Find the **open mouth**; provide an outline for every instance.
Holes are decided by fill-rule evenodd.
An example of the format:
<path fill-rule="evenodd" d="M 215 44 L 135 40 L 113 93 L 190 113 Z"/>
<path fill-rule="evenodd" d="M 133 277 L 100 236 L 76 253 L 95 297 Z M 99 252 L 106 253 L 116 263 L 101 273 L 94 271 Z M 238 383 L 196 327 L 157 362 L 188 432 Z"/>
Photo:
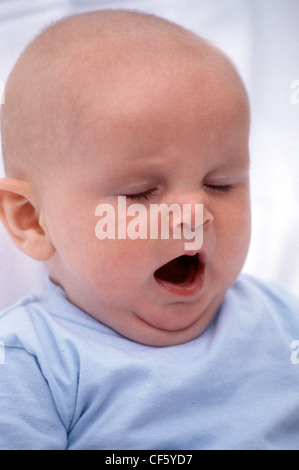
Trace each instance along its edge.
<path fill-rule="evenodd" d="M 177 295 L 190 295 L 200 290 L 203 284 L 203 278 L 204 264 L 200 259 L 198 253 L 192 256 L 188 255 L 183 255 L 174 259 L 157 269 L 154 274 L 156 281 Z"/>

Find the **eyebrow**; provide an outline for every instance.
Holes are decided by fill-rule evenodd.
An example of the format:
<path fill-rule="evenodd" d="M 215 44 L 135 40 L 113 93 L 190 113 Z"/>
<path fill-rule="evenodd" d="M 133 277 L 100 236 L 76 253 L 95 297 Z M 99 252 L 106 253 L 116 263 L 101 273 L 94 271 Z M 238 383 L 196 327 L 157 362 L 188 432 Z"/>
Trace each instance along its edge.
<path fill-rule="evenodd" d="M 119 176 L 122 180 L 124 176 L 125 176 L 127 180 L 131 180 L 133 181 L 137 179 L 142 179 L 147 181 L 150 179 L 154 180 L 161 179 L 161 176 L 160 167 L 156 166 L 154 167 L 151 165 L 142 165 L 142 167 L 128 167 L 123 169 Z M 117 175 L 115 179 L 117 179 L 119 175 Z"/>
<path fill-rule="evenodd" d="M 247 170 L 249 169 L 251 165 L 251 161 L 249 157 L 245 159 L 235 158 L 237 157 L 233 157 L 228 160 L 228 161 L 215 165 L 215 170 L 221 169 L 220 170 L 228 168 L 236 168 L 237 170 L 241 169 L 242 170 Z"/>

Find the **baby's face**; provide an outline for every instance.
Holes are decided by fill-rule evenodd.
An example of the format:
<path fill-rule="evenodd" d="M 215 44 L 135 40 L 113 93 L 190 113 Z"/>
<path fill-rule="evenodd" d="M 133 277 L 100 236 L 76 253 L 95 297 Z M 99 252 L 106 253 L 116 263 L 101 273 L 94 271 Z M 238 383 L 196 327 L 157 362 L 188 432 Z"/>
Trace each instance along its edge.
<path fill-rule="evenodd" d="M 42 201 L 49 234 L 56 250 L 48 265 L 52 279 L 63 286 L 70 300 L 95 318 L 132 340 L 154 346 L 166 346 L 188 341 L 199 335 L 211 321 L 222 301 L 226 291 L 233 284 L 241 269 L 247 254 L 250 236 L 249 168 L 248 141 L 249 118 L 247 103 L 242 89 L 235 76 L 228 70 L 227 77 L 205 70 L 201 64 L 187 63 L 175 69 L 166 64 L 158 69 L 138 69 L 125 72 L 121 80 L 117 73 L 98 93 L 96 86 L 85 101 L 77 104 L 79 112 L 70 127 L 67 143 L 67 158 L 53 173 Z M 203 204 L 203 246 L 195 252 L 185 252 L 185 239 L 151 239 L 149 235 L 144 239 L 98 239 L 94 231 L 99 218 L 95 214 L 96 206 L 106 203 L 115 209 L 116 218 L 119 195 L 127 196 L 127 206 L 137 202 L 143 204 L 148 212 L 152 204 Z"/>

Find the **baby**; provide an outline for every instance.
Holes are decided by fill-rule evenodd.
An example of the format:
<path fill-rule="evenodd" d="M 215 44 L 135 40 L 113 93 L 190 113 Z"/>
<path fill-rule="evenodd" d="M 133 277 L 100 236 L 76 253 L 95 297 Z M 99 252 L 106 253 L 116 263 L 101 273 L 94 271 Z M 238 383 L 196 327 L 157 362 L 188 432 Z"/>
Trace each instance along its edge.
<path fill-rule="evenodd" d="M 299 337 L 299 302 L 284 292 L 240 274 L 249 248 L 250 234 L 249 158 L 248 143 L 250 119 L 247 95 L 239 75 L 225 55 L 203 39 L 178 26 L 157 17 L 131 11 L 105 10 L 68 17 L 47 28 L 23 51 L 7 82 L 1 116 L 3 153 L 6 175 L 0 182 L 0 217 L 13 240 L 24 253 L 45 263 L 49 276 L 44 294 L 25 298 L 0 314 L 0 339 L 6 354 L 0 369 L 1 424 L 0 449 L 299 449 L 299 370 L 292 362 L 290 344 Z M 170 235 L 179 225 L 182 237 L 151 237 L 149 227 L 144 237 L 97 237 L 98 206 L 113 208 L 120 229 L 122 217 L 118 203 L 121 198 L 127 209 L 138 202 L 148 214 L 154 204 L 190 206 L 190 220 L 177 219 L 169 212 Z M 195 249 L 186 249 L 183 229 L 186 223 L 202 233 L 203 243 Z M 198 206 L 202 208 L 200 221 L 195 217 Z"/>

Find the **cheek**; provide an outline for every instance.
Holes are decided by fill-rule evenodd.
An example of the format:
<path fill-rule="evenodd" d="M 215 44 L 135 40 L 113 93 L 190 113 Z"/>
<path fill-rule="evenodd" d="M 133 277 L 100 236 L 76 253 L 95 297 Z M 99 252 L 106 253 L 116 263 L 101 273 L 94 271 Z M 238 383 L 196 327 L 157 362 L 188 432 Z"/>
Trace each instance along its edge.
<path fill-rule="evenodd" d="M 249 199 L 247 198 L 240 199 L 226 207 L 222 207 L 219 211 L 214 221 L 218 247 L 220 252 L 219 255 L 229 259 L 230 264 L 235 265 L 243 264 L 246 258 L 250 242 L 251 230 L 251 215 Z"/>
<path fill-rule="evenodd" d="M 76 277 L 81 278 L 91 285 L 103 285 L 104 289 L 109 287 L 109 283 L 113 279 L 115 284 L 129 283 L 137 276 L 141 277 L 144 265 L 143 261 L 147 252 L 147 240 L 113 239 L 98 239 L 96 233 L 96 228 L 99 218 L 95 216 L 95 208 L 90 209 L 90 204 L 86 208 L 81 200 L 75 203 L 62 205 L 57 204 L 48 211 L 48 226 L 50 237 L 56 249 L 56 259 L 63 271 L 76 273 Z"/>
<path fill-rule="evenodd" d="M 110 291 L 113 285 L 114 293 L 119 289 L 125 290 L 128 294 L 128 289 L 131 289 L 132 285 L 136 286 L 138 282 L 144 275 L 144 264 L 142 260 L 142 251 L 140 250 L 138 241 L 118 240 L 99 240 L 95 236 L 86 238 L 86 245 L 82 244 L 78 249 L 76 263 L 77 267 L 75 268 L 78 272 L 78 276 L 84 277 L 87 282 L 103 292 Z"/>

